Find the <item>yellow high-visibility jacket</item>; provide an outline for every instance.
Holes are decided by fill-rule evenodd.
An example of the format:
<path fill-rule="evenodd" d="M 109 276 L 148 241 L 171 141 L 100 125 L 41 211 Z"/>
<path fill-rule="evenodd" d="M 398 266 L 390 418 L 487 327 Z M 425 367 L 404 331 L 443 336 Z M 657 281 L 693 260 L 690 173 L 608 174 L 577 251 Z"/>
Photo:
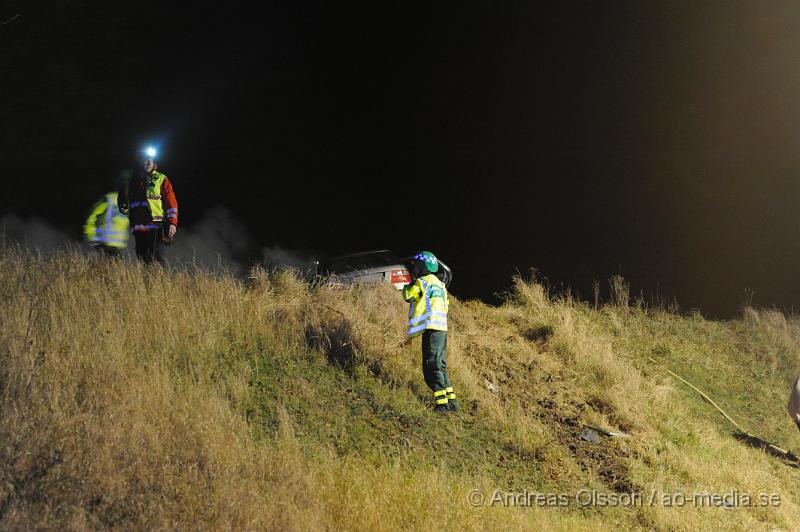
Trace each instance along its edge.
<path fill-rule="evenodd" d="M 110 192 L 105 195 L 103 199 L 93 206 L 84 226 L 84 236 L 86 241 L 93 245 L 100 245 L 118 248 L 123 248 L 127 247 L 129 223 L 128 217 L 120 213 L 117 204 L 117 192 Z"/>
<path fill-rule="evenodd" d="M 149 176 L 140 174 L 131 178 L 123 189 L 122 206 L 129 208 L 129 218 L 133 226 L 133 232 L 150 231 L 164 227 L 165 220 L 174 225 L 178 226 L 178 205 L 172 185 L 166 175 L 154 170 Z"/>
<path fill-rule="evenodd" d="M 443 331 L 447 331 L 447 316 L 449 305 L 447 290 L 444 284 L 434 274 L 429 274 L 417 279 L 412 283 L 405 286 L 402 291 L 403 298 L 410 303 L 410 309 L 407 336 L 412 337 L 420 335 L 427 329 Z"/>

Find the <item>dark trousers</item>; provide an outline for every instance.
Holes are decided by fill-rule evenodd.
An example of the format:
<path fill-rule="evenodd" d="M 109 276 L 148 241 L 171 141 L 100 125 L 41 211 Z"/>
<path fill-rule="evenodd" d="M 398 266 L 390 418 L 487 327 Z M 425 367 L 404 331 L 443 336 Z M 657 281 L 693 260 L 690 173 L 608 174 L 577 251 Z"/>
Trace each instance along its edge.
<path fill-rule="evenodd" d="M 122 254 L 122 249 L 110 246 L 100 245 L 96 245 L 92 248 L 100 254 L 110 257 L 118 257 Z"/>
<path fill-rule="evenodd" d="M 134 232 L 135 244 L 135 251 L 138 259 L 146 263 L 164 263 L 162 247 L 163 247 L 163 230 L 160 228 L 147 231 L 138 231 Z"/>
<path fill-rule="evenodd" d="M 453 387 L 447 372 L 446 359 L 447 332 L 427 329 L 422 336 L 422 363 L 423 375 L 426 383 L 432 391 L 436 392 Z"/>

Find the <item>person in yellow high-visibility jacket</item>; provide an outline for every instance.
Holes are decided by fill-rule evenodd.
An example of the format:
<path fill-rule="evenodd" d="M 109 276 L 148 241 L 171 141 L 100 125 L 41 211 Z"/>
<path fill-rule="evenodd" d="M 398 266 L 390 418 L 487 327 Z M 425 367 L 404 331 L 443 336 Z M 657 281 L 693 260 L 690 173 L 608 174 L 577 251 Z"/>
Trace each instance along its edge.
<path fill-rule="evenodd" d="M 410 310 L 407 335 L 411 337 L 422 336 L 422 368 L 425 382 L 433 392 L 435 406 L 433 411 L 440 412 L 456 411 L 459 407 L 453 387 L 448 374 L 446 365 L 447 319 L 449 304 L 446 286 L 434 274 L 438 271 L 439 265 L 437 258 L 430 251 L 422 251 L 414 256 L 412 263 L 412 282 L 404 287 L 402 291 L 403 298 L 410 303 Z"/>
<path fill-rule="evenodd" d="M 127 248 L 129 223 L 128 217 L 122 214 L 118 208 L 118 194 L 114 192 L 109 192 L 93 206 L 83 227 L 84 239 L 95 249 L 111 256 L 118 256 L 122 250 Z"/>

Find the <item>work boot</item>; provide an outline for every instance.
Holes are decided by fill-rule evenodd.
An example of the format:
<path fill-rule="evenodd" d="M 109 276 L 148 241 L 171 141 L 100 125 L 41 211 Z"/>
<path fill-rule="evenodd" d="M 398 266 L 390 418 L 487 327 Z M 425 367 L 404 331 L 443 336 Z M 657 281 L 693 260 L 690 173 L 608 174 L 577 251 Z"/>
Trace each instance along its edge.
<path fill-rule="evenodd" d="M 438 404 L 434 407 L 433 411 L 437 413 L 449 413 L 451 410 L 448 406 L 447 404 Z"/>
<path fill-rule="evenodd" d="M 436 412 L 442 412 L 449 411 L 448 402 L 446 395 L 447 393 L 445 389 L 434 391 L 433 396 L 434 401 L 435 405 L 434 410 Z"/>
<path fill-rule="evenodd" d="M 446 395 L 448 402 L 447 404 L 450 411 L 459 411 L 459 404 L 456 398 L 453 387 L 446 387 Z"/>

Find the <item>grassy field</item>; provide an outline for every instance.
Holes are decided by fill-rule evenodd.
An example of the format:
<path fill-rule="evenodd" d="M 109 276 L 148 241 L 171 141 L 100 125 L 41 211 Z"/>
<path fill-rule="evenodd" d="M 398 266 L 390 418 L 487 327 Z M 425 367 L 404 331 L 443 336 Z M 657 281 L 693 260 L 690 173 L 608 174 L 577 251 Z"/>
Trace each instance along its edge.
<path fill-rule="evenodd" d="M 456 415 L 434 415 L 420 369 L 419 340 L 404 341 L 406 306 L 389 286 L 337 288 L 311 286 L 292 273 L 252 270 L 246 280 L 201 271 L 171 272 L 66 253 L 44 258 L 12 247 L 0 249 L 0 529 L 180 528 L 325 530 L 422 529 L 687 530 L 794 530 L 800 522 L 798 468 L 737 438 L 733 426 L 694 391 L 665 371 L 670 369 L 703 390 L 745 429 L 784 448 L 799 448 L 800 435 L 785 411 L 790 381 L 800 370 L 800 321 L 773 310 L 746 308 L 740 319 L 722 322 L 629 303 L 619 282 L 614 305 L 590 305 L 550 294 L 537 282 L 512 279 L 507 302 L 499 307 L 452 298 L 448 366 L 464 409 Z M 630 438 L 603 438 L 594 443 L 579 438 L 586 424 L 628 433 Z"/>

